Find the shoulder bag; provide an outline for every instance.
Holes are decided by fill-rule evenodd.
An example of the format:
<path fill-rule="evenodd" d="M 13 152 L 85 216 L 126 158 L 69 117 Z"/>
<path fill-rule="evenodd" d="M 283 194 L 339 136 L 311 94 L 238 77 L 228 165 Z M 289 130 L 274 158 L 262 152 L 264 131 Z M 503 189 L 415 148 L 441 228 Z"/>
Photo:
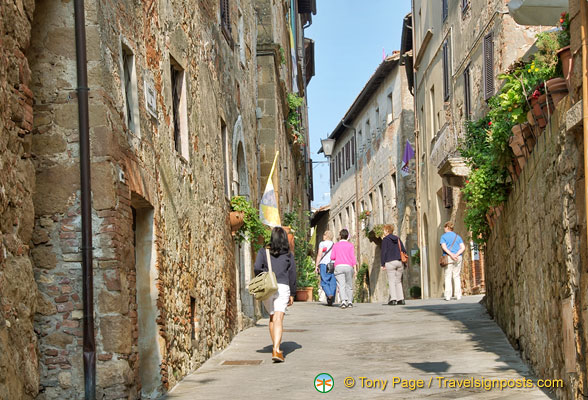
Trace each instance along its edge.
<path fill-rule="evenodd" d="M 439 264 L 442 267 L 446 267 L 450 262 L 450 256 L 448 255 L 443 255 L 440 257 Z M 452 243 L 448 248 L 450 251 L 458 236 L 456 232 L 455 234 L 455 237 Z"/>
<path fill-rule="evenodd" d="M 250 282 L 248 286 L 249 293 L 253 295 L 256 300 L 265 300 L 275 293 L 278 289 L 276 276 L 272 269 L 271 260 L 270 254 L 268 249 L 266 249 L 266 255 L 268 267 L 268 271 L 260 273 L 254 278 Z"/>
<path fill-rule="evenodd" d="M 398 238 L 398 246 L 400 254 L 401 259 L 400 259 L 403 264 L 407 264 L 408 262 L 408 255 L 406 252 L 402 251 L 402 247 L 400 242 L 400 238 Z"/>
<path fill-rule="evenodd" d="M 331 274 L 333 274 L 335 268 L 334 261 L 330 261 L 326 266 L 326 273 Z M 334 245 L 334 242 L 323 256 L 324 258 L 324 255 L 329 254 L 332 249 Z"/>

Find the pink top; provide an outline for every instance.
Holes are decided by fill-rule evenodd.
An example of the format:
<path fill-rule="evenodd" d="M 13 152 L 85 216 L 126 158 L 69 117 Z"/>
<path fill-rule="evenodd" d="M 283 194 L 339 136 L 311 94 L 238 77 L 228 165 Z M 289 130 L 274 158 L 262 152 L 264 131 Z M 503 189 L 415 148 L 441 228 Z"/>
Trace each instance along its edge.
<path fill-rule="evenodd" d="M 334 260 L 335 266 L 340 265 L 345 265 L 356 266 L 357 262 L 355 255 L 354 245 L 346 240 L 340 240 L 339 242 L 335 243 L 331 252 L 331 260 Z"/>

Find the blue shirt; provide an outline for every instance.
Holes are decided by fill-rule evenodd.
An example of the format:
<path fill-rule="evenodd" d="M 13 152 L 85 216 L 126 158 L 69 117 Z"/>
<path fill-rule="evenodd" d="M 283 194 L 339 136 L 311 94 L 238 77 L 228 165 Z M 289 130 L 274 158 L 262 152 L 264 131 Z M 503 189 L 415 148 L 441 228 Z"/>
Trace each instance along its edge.
<path fill-rule="evenodd" d="M 441 236 L 440 243 L 441 244 L 445 243 L 448 250 L 449 250 L 454 254 L 458 252 L 461 244 L 463 243 L 463 242 L 462 238 L 456 233 L 451 231 L 445 233 Z M 443 252 L 443 255 L 446 255 L 448 253 Z M 450 245 L 453 243 L 453 246 Z"/>

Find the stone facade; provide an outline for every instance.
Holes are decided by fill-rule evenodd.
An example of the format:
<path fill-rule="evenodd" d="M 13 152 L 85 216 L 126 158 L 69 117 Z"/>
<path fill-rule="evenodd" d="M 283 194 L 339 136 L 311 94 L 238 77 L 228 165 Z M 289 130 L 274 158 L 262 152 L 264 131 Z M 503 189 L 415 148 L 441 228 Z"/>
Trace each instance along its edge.
<path fill-rule="evenodd" d="M 38 294 L 37 285 L 34 279 L 30 249 L 33 236 L 34 215 L 33 196 L 35 185 L 35 174 L 31 156 L 31 144 L 33 116 L 33 94 L 30 89 L 31 74 L 25 53 L 29 45 L 31 25 L 34 9 L 34 1 L 0 2 L 0 195 L 0 399 L 24 399 L 33 398 L 37 392 L 39 383 L 37 339 L 33 327 L 34 313 L 45 307 L 37 307 Z"/>
<path fill-rule="evenodd" d="M 505 332 L 511 342 L 541 379 L 564 379 L 564 387 L 555 391 L 558 399 L 584 399 L 588 381 L 586 358 L 588 336 L 586 327 L 588 322 L 587 304 L 588 282 L 586 271 L 587 249 L 585 198 L 585 174 L 583 166 L 582 103 L 581 97 L 582 81 L 579 1 L 569 1 L 571 44 L 571 51 L 574 56 L 569 96 L 560 103 L 530 156 L 506 203 L 488 242 L 486 307 Z"/>
<path fill-rule="evenodd" d="M 524 54 L 534 42 L 534 36 L 540 29 L 536 27 L 523 27 L 516 24 L 508 14 L 503 12 L 507 8 L 505 0 L 471 0 L 462 8 L 463 1 L 447 0 L 447 16 L 443 14 L 441 1 L 435 2 L 415 0 L 413 4 L 414 85 L 417 145 L 419 243 L 422 265 L 423 297 L 441 297 L 444 289 L 443 272 L 438 263 L 441 252 L 439 241 L 445 221 L 454 221 L 456 232 L 464 238 L 466 249 L 462 273 L 462 286 L 465 294 L 483 291 L 483 270 L 479 270 L 480 265 L 471 261 L 479 256 L 467 239 L 469 235 L 463 221 L 465 205 L 459 189 L 467 172 L 455 165 L 462 165 L 457 148 L 460 139 L 464 134 L 466 115 L 465 98 L 468 93 L 471 119 L 479 118 L 486 112 L 484 64 L 484 41 L 489 40 L 492 44 L 493 63 L 490 67 L 494 74 L 489 80 L 494 87 L 492 94 L 500 84 L 495 76 Z M 444 84 L 444 72 L 448 79 Z M 447 58 L 444 67 L 444 53 Z M 467 75 L 469 85 L 464 81 Z"/>
<path fill-rule="evenodd" d="M 577 167 L 582 164 L 581 103 L 576 105 L 570 112 L 566 112 L 570 100 L 560 102 L 547 128 L 540 137 L 504 206 L 504 210 L 493 229 L 487 247 L 487 290 L 486 305 L 511 342 L 541 379 L 564 379 L 565 387 L 555 392 L 559 399 L 580 399 L 586 380 L 586 366 L 583 361 L 586 353 L 584 332 L 586 319 L 585 305 L 586 291 L 581 285 L 584 271 L 581 255 L 585 250 L 585 236 L 586 228 L 583 209 L 583 170 Z"/>
<path fill-rule="evenodd" d="M 329 137 L 336 140 L 330 161 L 331 173 L 331 199 L 329 217 L 329 228 L 336 236 L 342 228 L 347 228 L 356 245 L 358 262 L 369 264 L 370 301 L 388 301 L 387 277 L 381 270 L 379 241 L 373 242 L 366 237 L 365 231 L 379 224 L 392 224 L 395 229 L 394 233 L 400 236 L 409 254 L 416 252 L 415 183 L 414 173 L 404 178 L 400 173 L 406 140 L 414 144 L 414 119 L 412 98 L 408 91 L 404 67 L 399 65 L 399 55 L 396 53 L 383 61 L 350 108 L 339 125 Z M 406 295 L 409 287 L 420 284 L 420 265 L 412 265 L 406 273 L 403 282 Z M 368 218 L 359 220 L 363 211 L 371 213 Z"/>
<path fill-rule="evenodd" d="M 95 323 L 98 399 L 157 398 L 216 352 L 224 348 L 239 330 L 252 323 L 259 313 L 244 286 L 252 273 L 252 254 L 250 244 L 234 245 L 229 226 L 230 196 L 244 195 L 258 205 L 274 150 L 280 149 L 279 172 L 281 210 L 288 211 L 298 201 L 306 211 L 310 201 L 305 147 L 293 143 L 291 130 L 283 123 L 289 111 L 285 93 L 295 92 L 304 97 L 307 84 L 303 25 L 311 16 L 297 12 L 297 1 L 264 3 L 272 18 L 260 25 L 260 1 L 185 0 L 140 2 L 122 1 L 115 6 L 105 1 L 86 2 L 85 17 L 89 86 Z M 0 113 L 2 174 L 0 178 L 0 243 L 0 398 L 74 399 L 84 392 L 82 360 L 82 314 L 80 184 L 76 61 L 73 2 L 19 1 L 0 5 L 1 58 L 0 75 L 0 103 L 12 105 Z M 270 68 L 257 47 L 273 46 Z M 308 135 L 305 103 L 299 110 L 307 139 Z M 287 27 L 295 31 L 296 47 L 291 51 Z M 292 56 L 282 65 L 280 48 Z M 267 102 L 267 84 L 273 93 L 273 106 Z M 265 28 L 276 34 L 265 41 Z M 270 134 L 263 127 L 275 127 Z"/>

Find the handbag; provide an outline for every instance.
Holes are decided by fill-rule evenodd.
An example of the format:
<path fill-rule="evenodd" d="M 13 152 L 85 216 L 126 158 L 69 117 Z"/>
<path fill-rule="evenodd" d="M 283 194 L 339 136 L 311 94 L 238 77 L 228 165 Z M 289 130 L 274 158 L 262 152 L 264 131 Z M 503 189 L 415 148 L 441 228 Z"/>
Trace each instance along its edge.
<path fill-rule="evenodd" d="M 326 266 L 326 273 L 331 274 L 335 273 L 334 272 L 335 266 L 334 261 L 330 261 Z M 335 245 L 333 244 L 332 244 L 328 251 L 325 254 L 325 255 L 329 253 L 333 247 Z"/>
<path fill-rule="evenodd" d="M 400 242 L 400 238 L 398 238 L 398 245 L 401 259 L 400 259 L 403 264 L 409 263 L 408 262 L 408 255 L 406 252 L 402 251 L 401 243 Z"/>
<path fill-rule="evenodd" d="M 450 259 L 449 255 L 444 255 L 440 256 L 439 264 L 441 267 L 445 267 L 450 263 Z M 457 238 L 457 233 L 455 233 L 455 237 L 452 243 L 449 247 L 449 249 L 451 249 L 455 242 Z"/>
<path fill-rule="evenodd" d="M 255 299 L 261 301 L 265 300 L 275 293 L 278 289 L 278 286 L 276 276 L 272 269 L 271 263 L 271 259 L 268 248 L 266 251 L 266 255 L 268 266 L 268 272 L 262 272 L 255 277 L 250 282 L 248 286 L 249 293 L 253 295 Z"/>

